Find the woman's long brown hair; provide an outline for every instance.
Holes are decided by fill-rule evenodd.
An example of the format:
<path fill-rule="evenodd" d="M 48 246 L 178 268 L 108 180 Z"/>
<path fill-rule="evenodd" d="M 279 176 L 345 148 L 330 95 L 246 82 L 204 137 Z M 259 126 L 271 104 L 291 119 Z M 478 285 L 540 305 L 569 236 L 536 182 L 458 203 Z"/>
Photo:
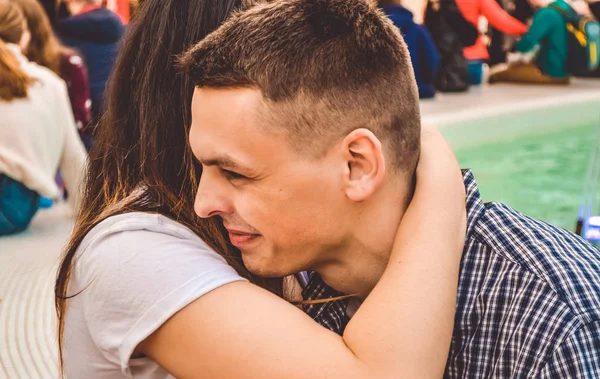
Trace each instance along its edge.
<path fill-rule="evenodd" d="M 24 53 L 29 60 L 50 69 L 55 73 L 60 76 L 61 59 L 64 54 L 74 54 L 74 51 L 60 44 L 54 33 L 49 19 L 42 6 L 38 0 L 10 0 L 19 5 L 27 22 L 28 28 L 31 34 L 31 39 L 29 44 Z"/>
<path fill-rule="evenodd" d="M 194 214 L 194 198 L 202 167 L 195 161 L 187 143 L 191 114 L 190 104 L 194 86 L 185 76 L 178 74 L 175 65 L 176 57 L 193 44 L 218 27 L 241 2 L 240 0 L 147 0 L 142 2 L 137 17 L 129 26 L 109 82 L 105 112 L 96 128 L 95 144 L 91 151 L 83 191 L 83 199 L 74 229 L 60 265 L 55 285 L 55 305 L 59 321 L 58 336 L 61 368 L 64 325 L 68 298 L 78 295 L 67 291 L 74 256 L 84 237 L 99 223 L 108 217 L 129 212 L 148 212 L 162 214 L 190 228 L 211 247 L 222 255 L 240 275 L 282 297 L 284 282 L 280 279 L 265 279 L 254 276 L 244 267 L 240 253 L 228 243 L 222 225 L 214 220 L 203 220 Z"/>
<path fill-rule="evenodd" d="M 7 0 L 0 0 L 0 101 L 11 101 L 15 99 L 26 98 L 28 95 L 28 87 L 34 81 L 20 68 L 20 63 L 13 53 L 7 48 L 6 43 L 18 44 L 25 30 L 25 20 L 21 11 L 18 6 Z"/>

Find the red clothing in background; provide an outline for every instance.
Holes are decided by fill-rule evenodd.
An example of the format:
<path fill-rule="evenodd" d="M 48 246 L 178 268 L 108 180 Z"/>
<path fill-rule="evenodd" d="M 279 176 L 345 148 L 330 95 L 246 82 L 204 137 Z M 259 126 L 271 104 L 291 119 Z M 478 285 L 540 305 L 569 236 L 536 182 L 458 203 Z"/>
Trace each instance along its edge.
<path fill-rule="evenodd" d="M 105 5 L 108 9 L 119 15 L 124 24 L 128 23 L 130 19 L 130 0 L 106 0 Z"/>
<path fill-rule="evenodd" d="M 474 25 L 478 25 L 480 16 L 484 16 L 492 27 L 506 34 L 518 36 L 525 34 L 527 31 L 527 26 L 505 12 L 499 4 L 494 0 L 456 0 L 458 7 L 465 18 Z M 485 60 L 489 60 L 489 55 L 483 35 L 481 35 L 475 44 L 464 49 L 465 58 L 469 60 L 475 60 L 480 59 Z"/>
<path fill-rule="evenodd" d="M 100 6 L 98 5 L 92 4 L 88 4 L 84 6 L 83 6 L 78 13 L 74 13 L 73 15 L 77 14 L 81 14 L 86 12 L 100 8 Z"/>
<path fill-rule="evenodd" d="M 62 56 L 60 71 L 60 76 L 66 83 L 73 113 L 78 128 L 81 132 L 87 126 L 91 119 L 91 101 L 89 84 L 87 70 L 82 58 L 79 55 L 68 53 Z"/>

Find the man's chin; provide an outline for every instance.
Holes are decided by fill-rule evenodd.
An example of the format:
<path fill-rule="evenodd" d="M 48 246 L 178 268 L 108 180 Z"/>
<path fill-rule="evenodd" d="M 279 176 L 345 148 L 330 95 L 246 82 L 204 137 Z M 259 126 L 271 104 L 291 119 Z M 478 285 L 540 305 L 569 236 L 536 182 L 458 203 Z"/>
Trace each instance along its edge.
<path fill-rule="evenodd" d="M 251 257 L 247 257 L 243 252 L 242 257 L 244 264 L 248 271 L 255 275 L 265 278 L 278 278 L 283 277 L 289 275 L 281 271 L 283 270 L 277 268 L 270 264 L 261 260 L 260 263 Z"/>
<path fill-rule="evenodd" d="M 276 270 L 274 270 L 270 268 L 262 266 L 255 266 L 249 265 L 245 263 L 246 266 L 248 270 L 249 271 L 253 274 L 264 278 L 277 278 L 285 276 L 286 275 L 282 274 Z"/>

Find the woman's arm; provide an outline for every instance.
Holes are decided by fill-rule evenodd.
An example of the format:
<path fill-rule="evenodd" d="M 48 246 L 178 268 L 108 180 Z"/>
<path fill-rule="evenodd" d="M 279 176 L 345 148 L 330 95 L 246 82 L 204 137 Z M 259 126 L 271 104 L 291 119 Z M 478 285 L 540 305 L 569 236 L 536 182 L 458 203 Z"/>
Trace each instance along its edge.
<path fill-rule="evenodd" d="M 422 134 L 422 150 L 417 172 L 417 185 L 414 197 L 403 219 L 387 269 L 380 281 L 353 318 L 346 329 L 345 340 L 358 335 L 371 341 L 378 339 L 381 345 L 394 346 L 396 368 L 399 377 L 414 378 L 442 378 L 451 340 L 454 319 L 460 258 L 463 250 L 466 229 L 465 189 L 460 169 L 451 149 L 434 127 L 424 127 Z M 386 328 L 378 327 L 388 320 L 390 314 L 396 314 L 396 339 L 387 342 Z M 349 346 L 358 346 L 355 350 L 364 359 L 379 360 L 382 356 L 371 356 L 362 349 L 364 345 L 352 340 Z M 390 302 L 392 296 L 397 303 Z M 387 362 L 379 361 L 382 366 Z M 365 326 L 370 323 L 371 329 Z M 354 323 L 365 321 L 359 325 Z"/>
<path fill-rule="evenodd" d="M 370 378 L 439 378 L 443 373 L 453 324 L 459 263 L 464 242 L 465 224 L 465 192 L 457 162 L 442 138 L 433 130 L 424 131 L 422 156 L 417 175 L 418 184 L 413 201 L 403 219 L 389 264 L 381 280 L 355 315 L 342 337 L 321 327 L 298 309 L 264 290 L 245 282 L 227 284 L 203 296 L 175 315 L 138 347 L 137 351 L 145 353 L 178 378 Z"/>

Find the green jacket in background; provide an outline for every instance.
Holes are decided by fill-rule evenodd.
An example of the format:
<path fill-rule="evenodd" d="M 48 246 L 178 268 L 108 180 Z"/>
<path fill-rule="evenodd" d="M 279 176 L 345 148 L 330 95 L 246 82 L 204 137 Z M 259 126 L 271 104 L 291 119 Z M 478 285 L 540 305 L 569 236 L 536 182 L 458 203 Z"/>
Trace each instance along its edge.
<path fill-rule="evenodd" d="M 535 47 L 539 45 L 539 50 L 535 62 L 544 74 L 557 78 L 564 78 L 570 76 L 566 69 L 566 63 L 568 56 L 568 41 L 566 21 L 563 15 L 556 10 L 549 7 L 538 10 L 534 16 L 533 21 L 528 31 L 516 45 L 517 52 L 526 53 L 531 52 Z M 553 4 L 568 12 L 574 12 L 570 6 L 563 0 L 557 0 Z"/>

